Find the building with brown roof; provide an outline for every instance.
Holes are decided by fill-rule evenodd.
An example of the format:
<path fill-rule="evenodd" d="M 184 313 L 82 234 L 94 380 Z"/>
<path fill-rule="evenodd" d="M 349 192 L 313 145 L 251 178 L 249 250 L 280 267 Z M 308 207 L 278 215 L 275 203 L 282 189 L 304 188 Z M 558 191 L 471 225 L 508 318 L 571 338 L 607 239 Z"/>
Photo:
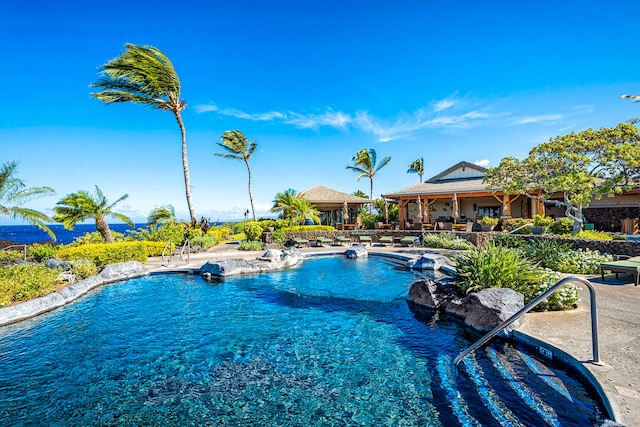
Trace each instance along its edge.
<path fill-rule="evenodd" d="M 301 196 L 310 201 L 316 208 L 320 212 L 321 224 L 335 226 L 339 224 L 352 224 L 356 222 L 357 212 L 365 205 L 373 203 L 373 200 L 345 193 L 326 187 L 317 185 L 301 192 Z"/>

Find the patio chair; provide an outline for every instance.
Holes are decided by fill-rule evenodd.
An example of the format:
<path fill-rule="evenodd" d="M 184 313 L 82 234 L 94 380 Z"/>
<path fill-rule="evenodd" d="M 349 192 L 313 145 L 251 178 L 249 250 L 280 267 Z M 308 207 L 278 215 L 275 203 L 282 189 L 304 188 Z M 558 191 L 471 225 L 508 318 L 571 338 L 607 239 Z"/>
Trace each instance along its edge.
<path fill-rule="evenodd" d="M 416 241 L 417 237 L 411 236 L 406 236 L 402 238 L 401 241 L 402 246 L 415 246 Z"/>
<path fill-rule="evenodd" d="M 389 244 L 393 246 L 393 236 L 382 236 L 378 238 L 378 243 L 385 246 L 388 244 Z"/>
<path fill-rule="evenodd" d="M 628 274 L 632 275 L 634 279 L 634 285 L 639 286 L 640 270 L 640 257 L 632 257 L 620 256 L 626 258 L 615 261 L 611 261 L 603 263 L 600 263 L 600 267 L 601 277 L 604 283 L 604 271 L 607 270 L 615 274 L 617 280 L 619 273 Z"/>
<path fill-rule="evenodd" d="M 296 247 L 309 246 L 309 240 L 302 238 L 295 238 L 291 239 L 293 240 Z"/>
<path fill-rule="evenodd" d="M 333 243 L 332 239 L 327 238 L 322 236 L 318 236 L 320 237 L 317 237 L 317 242 L 320 246 L 329 245 Z"/>
<path fill-rule="evenodd" d="M 348 237 L 340 235 L 336 236 L 336 238 L 337 242 L 341 245 L 345 244 L 345 243 L 349 244 L 353 241 Z"/>
<path fill-rule="evenodd" d="M 359 242 L 364 245 L 366 244 L 370 244 L 369 245 L 372 243 L 372 239 L 370 236 L 364 235 L 360 235 L 359 238 Z"/>

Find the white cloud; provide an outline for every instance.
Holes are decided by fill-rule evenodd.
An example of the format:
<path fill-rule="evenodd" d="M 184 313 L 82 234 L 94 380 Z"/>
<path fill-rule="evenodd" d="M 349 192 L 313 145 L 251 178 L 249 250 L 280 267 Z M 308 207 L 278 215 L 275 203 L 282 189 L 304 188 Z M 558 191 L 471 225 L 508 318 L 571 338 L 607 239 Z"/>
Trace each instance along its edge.
<path fill-rule="evenodd" d="M 199 105 L 195 106 L 196 113 L 214 112 L 219 110 L 219 108 L 217 106 L 213 105 Z"/>
<path fill-rule="evenodd" d="M 557 122 L 564 117 L 560 114 L 549 114 L 551 115 L 546 115 L 530 116 L 521 118 L 516 120 L 516 124 L 527 124 L 531 123 L 550 122 Z"/>
<path fill-rule="evenodd" d="M 475 165 L 483 167 L 487 167 L 489 165 L 490 161 L 486 159 L 482 159 L 484 160 L 476 160 L 474 163 Z"/>
<path fill-rule="evenodd" d="M 437 101 L 433 104 L 434 108 L 434 111 L 439 112 L 448 109 L 452 107 L 456 104 L 456 101 L 452 98 L 448 98 L 443 100 Z"/>

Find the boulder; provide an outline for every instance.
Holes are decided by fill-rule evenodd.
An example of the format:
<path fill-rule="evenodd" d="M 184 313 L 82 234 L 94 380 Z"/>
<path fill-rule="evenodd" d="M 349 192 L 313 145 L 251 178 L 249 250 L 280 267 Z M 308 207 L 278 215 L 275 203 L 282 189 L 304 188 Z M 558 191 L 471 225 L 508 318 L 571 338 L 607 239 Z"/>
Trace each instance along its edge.
<path fill-rule="evenodd" d="M 440 255 L 424 254 L 418 258 L 407 261 L 406 267 L 410 269 L 421 270 L 431 270 L 435 271 L 439 270 L 441 266 L 448 264 L 446 258 Z"/>
<path fill-rule="evenodd" d="M 450 302 L 458 299 L 458 293 L 453 283 L 447 280 L 420 279 L 413 283 L 409 291 L 409 300 L 420 306 L 436 310 L 444 310 Z"/>
<path fill-rule="evenodd" d="M 445 308 L 446 313 L 460 318 L 464 320 L 465 324 L 479 331 L 488 331 L 496 327 L 524 307 L 524 296 L 516 291 L 506 288 L 489 288 L 467 295 L 464 299 L 452 301 Z M 508 332 L 515 328 L 522 322 L 522 318 L 517 321 L 504 330 Z"/>
<path fill-rule="evenodd" d="M 108 283 L 143 276 L 150 274 L 148 270 L 143 264 L 138 261 L 128 261 L 114 264 L 109 264 L 104 267 L 98 275 L 103 279 L 104 283 Z"/>
<path fill-rule="evenodd" d="M 213 276 L 219 276 L 224 277 L 236 275 L 257 273 L 260 272 L 256 262 L 243 259 L 229 259 L 213 262 L 206 262 L 201 268 L 201 274 L 206 277 L 206 273 Z"/>
<path fill-rule="evenodd" d="M 262 272 L 279 270 L 291 267 L 300 262 L 304 257 L 298 248 L 290 247 L 283 250 L 275 249 L 270 249 L 266 251 L 259 257 L 255 261 L 242 259 L 231 259 L 214 262 L 207 262 L 201 269 L 201 276 L 210 281 L 213 277 L 223 277 L 246 274 L 254 274 Z"/>
<path fill-rule="evenodd" d="M 345 255 L 347 258 L 354 259 L 360 257 L 366 257 L 368 256 L 368 252 L 363 246 L 357 245 L 352 245 L 350 248 L 345 251 Z"/>

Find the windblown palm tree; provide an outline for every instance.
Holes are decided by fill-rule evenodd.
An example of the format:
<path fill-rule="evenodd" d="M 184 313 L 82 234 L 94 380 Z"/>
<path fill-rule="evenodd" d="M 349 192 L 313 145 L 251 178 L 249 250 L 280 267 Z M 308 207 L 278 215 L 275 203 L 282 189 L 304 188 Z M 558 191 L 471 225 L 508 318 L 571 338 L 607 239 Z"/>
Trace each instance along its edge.
<path fill-rule="evenodd" d="M 240 130 L 235 130 L 233 131 L 226 131 L 221 137 L 222 142 L 216 142 L 216 144 L 225 149 L 228 153 L 215 153 L 216 156 L 243 161 L 245 162 L 248 172 L 248 188 L 252 212 L 254 221 L 257 220 L 251 189 L 251 171 L 249 161 L 257 147 L 257 142 L 249 142 L 245 135 Z"/>
<path fill-rule="evenodd" d="M 14 161 L 8 161 L 1 166 L 0 171 L 0 215 L 7 215 L 14 219 L 20 219 L 36 226 L 45 232 L 55 241 L 56 237 L 52 230 L 44 222 L 52 220 L 43 213 L 32 209 L 21 207 L 24 203 L 35 198 L 56 194 L 54 190 L 48 187 L 33 187 L 27 188 L 25 183 L 20 179 L 16 177 L 18 167 L 18 163 Z"/>
<path fill-rule="evenodd" d="M 292 221 L 295 216 L 295 201 L 301 198 L 300 194 L 293 189 L 289 189 L 281 193 L 277 193 L 275 198 L 273 201 L 274 204 L 270 211 L 274 213 L 278 213 L 281 219 L 287 219 Z"/>
<path fill-rule="evenodd" d="M 417 173 L 419 176 L 419 182 L 422 183 L 422 177 L 424 173 L 424 162 L 423 158 L 422 158 L 414 160 L 410 165 L 409 163 L 407 173 Z"/>
<path fill-rule="evenodd" d="M 387 165 L 391 159 L 390 155 L 384 158 L 378 165 L 377 162 L 377 154 L 374 148 L 367 149 L 361 149 L 351 160 L 355 163 L 344 167 L 358 173 L 358 180 L 364 177 L 368 177 L 370 180 L 370 197 L 373 201 L 373 184 L 374 176 L 378 173 L 380 169 Z M 372 214 L 372 205 L 369 206 L 369 214 Z"/>
<path fill-rule="evenodd" d="M 58 202 L 56 207 L 54 207 L 54 221 L 62 223 L 66 229 L 70 230 L 74 228 L 77 223 L 92 218 L 95 220 L 96 229 L 100 233 L 107 243 L 111 243 L 115 240 L 112 235 L 108 224 L 105 220 L 106 217 L 113 217 L 121 220 L 133 227 L 133 222 L 127 216 L 113 211 L 114 206 L 128 197 L 127 193 L 110 205 L 101 190 L 96 186 L 96 195 L 94 196 L 85 191 L 81 191 L 68 195 Z"/>
<path fill-rule="evenodd" d="M 151 212 L 147 218 L 147 225 L 151 226 L 155 226 L 170 222 L 175 222 L 176 218 L 174 208 L 172 205 L 167 205 L 156 208 Z"/>
<path fill-rule="evenodd" d="M 638 95 L 621 95 L 620 98 L 623 99 L 630 99 L 634 101 L 635 102 L 640 102 L 640 96 Z M 627 121 L 627 123 L 632 124 L 634 124 L 640 121 L 640 116 L 638 116 Z"/>
<path fill-rule="evenodd" d="M 133 44 L 125 44 L 125 50 L 120 56 L 109 61 L 99 68 L 100 74 L 99 80 L 90 86 L 100 91 L 91 93 L 93 97 L 107 104 L 122 102 L 135 102 L 151 108 L 172 111 L 178 123 L 182 138 L 182 159 L 187 202 L 191 221 L 194 226 L 197 222 L 192 198 L 186 140 L 186 130 L 180 113 L 186 108 L 186 101 L 180 98 L 181 85 L 178 76 L 172 64 L 166 55 L 160 50 L 152 46 L 141 46 Z"/>

